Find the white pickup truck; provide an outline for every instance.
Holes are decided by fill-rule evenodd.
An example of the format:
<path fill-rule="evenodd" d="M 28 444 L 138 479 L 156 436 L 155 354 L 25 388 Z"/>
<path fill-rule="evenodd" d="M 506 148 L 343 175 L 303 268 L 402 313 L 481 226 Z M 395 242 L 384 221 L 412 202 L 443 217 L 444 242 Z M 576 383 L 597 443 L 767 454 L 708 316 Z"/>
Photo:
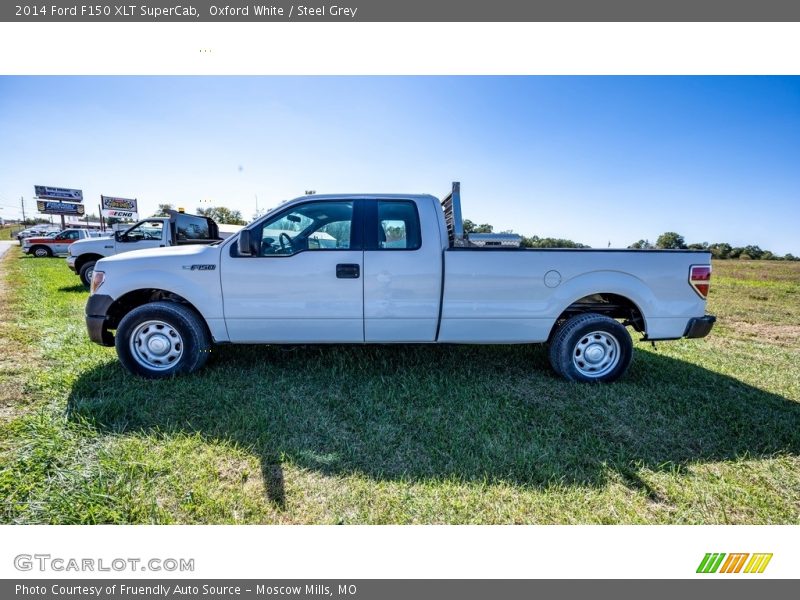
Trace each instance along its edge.
<path fill-rule="evenodd" d="M 284 203 L 227 240 L 203 246 L 182 246 L 133 252 L 102 259 L 95 266 L 85 315 L 90 338 L 98 344 L 115 345 L 120 362 L 131 372 L 151 379 L 192 372 L 206 363 L 212 344 L 405 343 L 525 344 L 549 342 L 549 358 L 555 372 L 572 381 L 614 381 L 627 371 L 634 351 L 627 325 L 643 334 L 643 340 L 666 340 L 707 336 L 716 318 L 704 313 L 711 272 L 708 251 L 659 250 L 527 249 L 506 247 L 507 239 L 479 240 L 463 235 L 459 185 L 454 183 L 452 193 L 441 201 L 430 195 L 310 195 Z"/>
<path fill-rule="evenodd" d="M 68 248 L 67 266 L 79 276 L 84 285 L 89 287 L 95 263 L 102 258 L 129 251 L 189 244 L 208 244 L 226 237 L 239 230 L 240 226 L 218 225 L 210 218 L 182 213 L 177 211 L 169 211 L 169 216 L 161 217 L 152 217 L 137 223 L 125 230 L 114 232 L 113 236 L 100 239 L 85 239 L 71 244 Z"/>

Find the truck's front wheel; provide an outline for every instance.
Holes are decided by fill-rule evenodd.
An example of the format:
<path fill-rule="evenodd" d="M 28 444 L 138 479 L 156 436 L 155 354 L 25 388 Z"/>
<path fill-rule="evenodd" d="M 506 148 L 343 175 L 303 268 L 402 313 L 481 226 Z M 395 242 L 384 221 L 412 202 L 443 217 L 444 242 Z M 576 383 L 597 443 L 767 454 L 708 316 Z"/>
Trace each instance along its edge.
<path fill-rule="evenodd" d="M 587 382 L 608 382 L 615 381 L 627 371 L 633 357 L 633 346 L 631 338 L 624 326 L 614 319 L 595 313 L 585 313 L 571 317 L 561 325 L 550 341 L 549 356 L 550 362 L 554 371 L 570 381 Z"/>
<path fill-rule="evenodd" d="M 33 248 L 32 253 L 35 257 L 42 258 L 48 257 L 52 256 L 52 252 L 49 247 L 43 246 L 37 246 Z"/>
<path fill-rule="evenodd" d="M 90 287 L 94 269 L 96 261 L 90 261 L 81 266 L 79 272 L 79 276 L 83 284 L 88 288 Z"/>
<path fill-rule="evenodd" d="M 122 319 L 117 329 L 115 341 L 116 350 L 120 361 L 127 370 L 134 374 L 153 379 L 164 378 L 177 374 L 194 372 L 201 368 L 207 360 L 211 349 L 211 340 L 207 328 L 198 315 L 191 309 L 173 302 L 153 302 L 134 309 Z"/>

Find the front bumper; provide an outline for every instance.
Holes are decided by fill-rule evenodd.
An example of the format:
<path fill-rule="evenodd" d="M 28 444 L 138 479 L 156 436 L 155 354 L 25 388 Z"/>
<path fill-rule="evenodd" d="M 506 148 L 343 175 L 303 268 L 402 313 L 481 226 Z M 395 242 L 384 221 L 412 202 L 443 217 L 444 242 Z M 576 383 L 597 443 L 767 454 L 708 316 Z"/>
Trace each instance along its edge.
<path fill-rule="evenodd" d="M 704 316 L 690 319 L 685 330 L 683 337 L 688 338 L 701 338 L 707 336 L 710 332 L 716 320 L 716 317 L 712 315 L 706 315 Z"/>
<path fill-rule="evenodd" d="M 77 257 L 69 255 L 66 260 L 68 268 L 74 272 L 77 273 L 77 271 L 75 265 Z"/>
<path fill-rule="evenodd" d="M 98 294 L 94 294 L 89 297 L 85 310 L 86 318 L 85 316 L 89 338 L 95 343 L 105 346 L 114 346 L 114 335 L 107 330 L 108 315 L 108 311 L 113 303 L 113 298 L 107 295 Z"/>

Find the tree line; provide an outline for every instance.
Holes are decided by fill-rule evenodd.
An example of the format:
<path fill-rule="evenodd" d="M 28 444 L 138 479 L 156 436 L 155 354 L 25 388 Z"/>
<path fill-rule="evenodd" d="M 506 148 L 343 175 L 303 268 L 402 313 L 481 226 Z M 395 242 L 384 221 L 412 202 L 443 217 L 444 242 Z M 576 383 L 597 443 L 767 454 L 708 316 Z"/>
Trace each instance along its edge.
<path fill-rule="evenodd" d="M 521 246 L 527 248 L 589 248 L 590 246 L 572 241 L 567 239 L 546 237 L 544 238 L 534 235 L 529 237 L 522 235 L 522 239 Z M 463 223 L 463 228 L 465 233 L 493 233 L 493 226 L 489 224 L 476 224 L 467 218 Z"/>
<path fill-rule="evenodd" d="M 782 256 L 775 254 L 756 245 L 748 245 L 743 247 L 733 246 L 724 242 L 711 243 L 705 242 L 687 244 L 683 236 L 675 232 L 665 232 L 656 239 L 655 244 L 643 238 L 627 247 L 631 249 L 682 249 L 705 250 L 710 251 L 714 259 L 783 260 L 795 261 L 800 259 L 789 252 Z M 533 236 L 529 237 L 523 235 L 521 246 L 529 248 L 589 248 L 590 246 L 565 239 Z M 464 223 L 464 233 L 492 233 L 494 228 L 489 223 L 477 224 L 467 219 Z"/>
<path fill-rule="evenodd" d="M 723 242 L 710 243 L 706 242 L 687 244 L 683 236 L 675 232 L 665 232 L 659 236 L 654 244 L 646 240 L 640 240 L 629 246 L 629 248 L 644 249 L 658 248 L 663 249 L 683 249 L 706 250 L 711 252 L 713 258 L 720 259 L 780 260 L 800 260 L 800 258 L 788 253 L 782 256 L 761 248 L 757 245 L 736 246 Z"/>
<path fill-rule="evenodd" d="M 233 210 L 223 206 L 215 206 L 217 207 L 198 208 L 196 212 L 197 215 L 210 218 L 219 224 L 244 225 L 248 223 L 243 219 L 240 210 Z M 173 204 L 159 204 L 157 212 L 152 216 L 167 216 L 170 210 L 174 210 Z"/>

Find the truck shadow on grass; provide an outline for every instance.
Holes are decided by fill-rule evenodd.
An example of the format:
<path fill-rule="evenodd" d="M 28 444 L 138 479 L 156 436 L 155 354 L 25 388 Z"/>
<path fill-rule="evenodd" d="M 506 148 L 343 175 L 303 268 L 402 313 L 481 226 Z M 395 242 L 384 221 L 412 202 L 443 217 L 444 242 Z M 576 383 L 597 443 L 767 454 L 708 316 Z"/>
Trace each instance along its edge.
<path fill-rule="evenodd" d="M 82 284 L 81 283 L 70 286 L 63 286 L 57 289 L 59 292 L 76 293 L 85 293 L 89 290 Z"/>
<path fill-rule="evenodd" d="M 69 414 L 108 434 L 185 432 L 238 443 L 260 457 L 267 496 L 280 506 L 284 503 L 282 461 L 326 474 L 359 474 L 378 480 L 457 480 L 543 487 L 554 484 L 602 486 L 611 472 L 619 473 L 626 485 L 652 493 L 636 475 L 638 468 L 682 471 L 689 463 L 800 453 L 800 404 L 697 366 L 654 353 L 637 351 L 631 373 L 615 385 L 585 385 L 566 383 L 549 372 L 544 349 L 535 346 L 300 347 L 288 351 L 273 347 L 227 347 L 219 347 L 207 368 L 199 374 L 160 382 L 131 378 L 115 361 L 86 372 L 74 384 L 69 402 Z"/>

